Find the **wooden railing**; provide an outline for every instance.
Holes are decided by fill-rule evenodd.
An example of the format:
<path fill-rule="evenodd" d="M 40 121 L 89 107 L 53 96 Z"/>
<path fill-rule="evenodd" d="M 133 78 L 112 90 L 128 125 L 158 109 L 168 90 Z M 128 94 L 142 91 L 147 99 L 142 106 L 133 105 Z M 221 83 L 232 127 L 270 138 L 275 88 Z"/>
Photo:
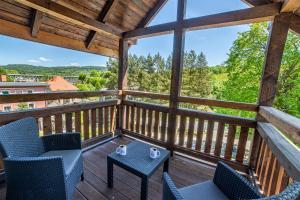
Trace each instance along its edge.
<path fill-rule="evenodd" d="M 176 132 L 174 133 L 175 141 L 173 145 L 174 150 L 178 152 L 194 156 L 210 162 L 216 163 L 221 159 L 240 171 L 247 172 L 248 168 L 248 164 L 250 157 L 253 135 L 256 124 L 256 120 L 232 116 L 179 108 L 177 112 Z M 168 106 L 140 102 L 128 100 L 122 101 L 124 113 L 124 119 L 123 130 L 126 134 L 156 143 L 163 146 L 167 146 L 168 132 L 168 124 L 169 110 Z M 179 102 L 201 105 L 217 106 L 221 107 L 239 109 L 250 111 L 257 111 L 257 105 L 237 102 L 228 102 L 217 100 L 189 97 L 179 97 Z M 168 100 L 170 95 L 133 91 L 123 91 L 123 96 L 129 96 L 137 98 L 147 98 L 159 100 Z"/>
<path fill-rule="evenodd" d="M 280 111 L 270 107 L 259 107 L 255 104 L 232 102 L 191 97 L 179 97 L 179 102 L 200 105 L 214 106 L 256 112 L 258 111 L 259 118 L 264 120 L 257 123 L 256 119 L 245 118 L 195 110 L 178 108 L 176 114 L 175 133 L 168 133 L 170 110 L 167 103 L 170 95 L 125 90 L 122 92 L 112 91 L 82 92 L 10 95 L 0 95 L 0 103 L 26 102 L 74 98 L 84 98 L 110 96 L 116 97 L 122 94 L 122 101 L 114 99 L 84 103 L 74 104 L 30 110 L 5 113 L 0 114 L 0 125 L 26 117 L 35 117 L 38 121 L 41 135 L 53 134 L 71 131 L 81 132 L 84 145 L 94 144 L 103 138 L 111 136 L 116 128 L 116 119 L 117 109 L 121 107 L 122 115 L 118 116 L 123 124 L 119 125 L 122 133 L 169 148 L 171 147 L 175 152 L 185 154 L 212 163 L 216 163 L 221 160 L 242 172 L 249 174 L 254 181 L 264 194 L 269 195 L 279 193 L 293 180 L 300 181 L 300 158 L 299 149 L 291 142 L 287 138 L 291 139 L 294 143 L 299 145 L 300 131 L 300 120 Z M 163 105 L 130 100 L 129 96 L 144 99 L 151 99 L 162 100 Z M 174 144 L 169 142 L 173 136 Z"/>
<path fill-rule="evenodd" d="M 267 121 L 258 122 L 257 129 L 259 133 L 259 148 L 257 161 L 250 173 L 254 176 L 255 181 L 263 193 L 267 195 L 272 195 L 281 192 L 292 180 L 300 181 L 300 151 L 295 144 L 299 144 L 300 130 L 299 126 L 300 120 L 292 116 L 271 107 L 260 107 L 259 111 L 259 115 Z M 288 141 L 289 137 L 293 141 Z"/>

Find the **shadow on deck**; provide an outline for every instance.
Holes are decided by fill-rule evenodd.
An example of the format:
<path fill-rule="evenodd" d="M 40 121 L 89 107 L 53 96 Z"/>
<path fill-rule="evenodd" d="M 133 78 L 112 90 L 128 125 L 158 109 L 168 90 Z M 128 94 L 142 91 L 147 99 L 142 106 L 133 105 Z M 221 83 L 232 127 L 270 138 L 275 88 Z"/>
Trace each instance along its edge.
<path fill-rule="evenodd" d="M 114 188 L 110 190 L 107 186 L 106 156 L 111 152 L 119 145 L 128 143 L 132 140 L 125 137 L 123 138 L 117 138 L 109 142 L 99 146 L 91 150 L 87 151 L 83 154 L 84 160 L 84 170 L 85 178 L 84 182 L 79 183 L 73 197 L 74 200 L 105 200 L 109 199 L 120 200 L 131 199 L 133 200 L 140 199 L 140 194 L 141 180 L 136 176 L 114 165 Z M 211 179 L 214 173 L 214 169 L 200 163 L 178 155 L 174 155 L 171 159 L 170 164 L 169 173 L 179 188 Z M 162 198 L 162 167 L 154 173 L 149 182 L 149 199 L 158 200 Z M 0 199 L 5 199 L 5 185 L 0 190 Z"/>

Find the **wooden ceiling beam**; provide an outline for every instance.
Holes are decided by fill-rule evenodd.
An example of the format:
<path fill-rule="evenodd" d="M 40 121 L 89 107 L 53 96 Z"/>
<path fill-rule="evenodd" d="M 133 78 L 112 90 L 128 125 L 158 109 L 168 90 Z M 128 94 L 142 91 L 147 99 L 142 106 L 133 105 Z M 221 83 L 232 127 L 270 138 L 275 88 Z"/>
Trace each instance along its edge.
<path fill-rule="evenodd" d="M 293 16 L 290 23 L 290 29 L 294 32 L 300 36 L 300 16 L 293 14 Z"/>
<path fill-rule="evenodd" d="M 250 6 L 258 6 L 268 4 L 272 2 L 269 0 L 242 0 L 243 2 Z"/>
<path fill-rule="evenodd" d="M 32 25 L 31 33 L 32 37 L 37 37 L 38 33 L 39 33 L 40 27 L 41 26 L 44 14 L 38 10 L 34 10 L 33 16 Z"/>
<path fill-rule="evenodd" d="M 0 34 L 5 35 L 12 37 L 28 40 L 55 46 L 81 51 L 97 54 L 112 57 L 118 57 L 118 51 L 103 47 L 99 45 L 93 45 L 90 49 L 86 49 L 84 41 L 81 41 L 61 36 L 54 34 L 41 30 L 40 30 L 38 35 L 36 36 L 38 37 L 32 37 L 31 32 L 31 27 L 26 26 L 0 19 Z"/>
<path fill-rule="evenodd" d="M 273 20 L 275 16 L 279 14 L 281 7 L 281 3 L 274 3 L 240 10 L 221 13 L 207 16 L 194 18 L 190 19 L 184 19 L 183 24 L 184 29 L 189 30 L 197 30 L 204 29 L 221 27 L 237 25 L 253 23 Z M 172 33 L 178 25 L 175 21 L 170 23 L 162 24 L 154 26 L 144 28 L 140 28 L 135 30 L 124 33 L 124 38 L 128 40 L 138 38 L 149 37 L 157 35 L 161 35 L 165 34 Z"/>
<path fill-rule="evenodd" d="M 104 23 L 108 20 L 107 19 L 116 6 L 118 1 L 119 0 L 108 0 L 104 6 L 101 12 L 98 17 L 98 21 Z M 91 31 L 88 36 L 86 42 L 86 47 L 89 49 L 95 40 L 97 35 L 97 32 L 95 31 Z"/>
<path fill-rule="evenodd" d="M 285 0 L 282 6 L 281 11 L 282 12 L 295 12 L 299 7 L 300 9 L 300 1 L 298 0 Z"/>
<path fill-rule="evenodd" d="M 140 28 L 141 28 L 145 27 L 151 23 L 151 22 L 159 12 L 164 6 L 167 2 L 169 0 L 158 0 L 158 1 L 155 6 L 155 7 L 150 10 L 147 14 L 146 17 L 144 17 L 137 27 Z"/>
<path fill-rule="evenodd" d="M 122 30 L 119 29 L 110 25 L 105 24 L 96 20 L 90 18 L 59 4 L 58 3 L 47 0 L 15 0 L 18 2 L 25 5 L 40 11 L 56 17 L 64 21 L 78 25 L 97 32 L 103 32 L 114 35 L 114 36 L 121 37 L 122 35 Z"/>

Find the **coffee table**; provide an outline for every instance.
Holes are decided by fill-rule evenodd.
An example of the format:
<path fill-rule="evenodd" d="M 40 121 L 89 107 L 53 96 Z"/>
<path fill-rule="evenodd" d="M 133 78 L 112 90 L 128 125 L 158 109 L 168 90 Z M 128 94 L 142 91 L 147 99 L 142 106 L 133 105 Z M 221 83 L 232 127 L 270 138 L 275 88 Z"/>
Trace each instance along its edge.
<path fill-rule="evenodd" d="M 141 200 L 146 200 L 148 195 L 148 180 L 151 175 L 163 164 L 163 171 L 168 173 L 170 152 L 167 150 L 160 148 L 158 148 L 161 154 L 158 158 L 154 159 L 150 158 L 150 151 L 151 145 L 137 141 L 133 141 L 127 145 L 127 155 L 123 156 L 119 155 L 115 152 L 113 152 L 107 156 L 107 177 L 108 187 L 113 188 L 113 164 L 114 164 L 134 174 L 142 179 L 141 190 Z"/>

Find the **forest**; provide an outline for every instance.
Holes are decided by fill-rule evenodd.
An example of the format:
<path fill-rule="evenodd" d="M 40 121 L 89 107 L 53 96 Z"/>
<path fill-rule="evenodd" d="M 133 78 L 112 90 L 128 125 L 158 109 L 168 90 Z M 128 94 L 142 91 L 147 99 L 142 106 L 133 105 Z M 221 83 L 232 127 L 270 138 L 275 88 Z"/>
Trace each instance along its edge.
<path fill-rule="evenodd" d="M 223 100 L 252 103 L 256 103 L 259 94 L 260 82 L 269 32 L 268 23 L 258 23 L 250 26 L 249 30 L 239 33 L 228 54 L 228 58 L 221 66 L 208 66 L 207 61 L 203 52 L 197 53 L 194 51 L 185 52 L 184 59 L 181 94 L 182 95 Z M 278 91 L 274 106 L 285 112 L 289 113 L 300 118 L 300 37 L 290 32 L 287 39 L 283 57 L 278 86 Z M 165 59 L 158 53 L 154 55 L 143 56 L 129 55 L 129 62 L 128 88 L 132 90 L 165 93 L 169 92 L 172 59 L 171 55 Z M 82 90 L 116 89 L 118 64 L 117 60 L 113 59 L 109 59 L 107 63 L 107 71 L 103 72 L 94 70 L 87 74 L 80 74 L 80 81 L 77 86 Z M 197 109 L 246 117 L 254 117 L 253 113 L 228 109 L 216 108 L 212 107 L 198 106 Z M 182 106 L 196 108 L 191 105 L 182 105 Z"/>

